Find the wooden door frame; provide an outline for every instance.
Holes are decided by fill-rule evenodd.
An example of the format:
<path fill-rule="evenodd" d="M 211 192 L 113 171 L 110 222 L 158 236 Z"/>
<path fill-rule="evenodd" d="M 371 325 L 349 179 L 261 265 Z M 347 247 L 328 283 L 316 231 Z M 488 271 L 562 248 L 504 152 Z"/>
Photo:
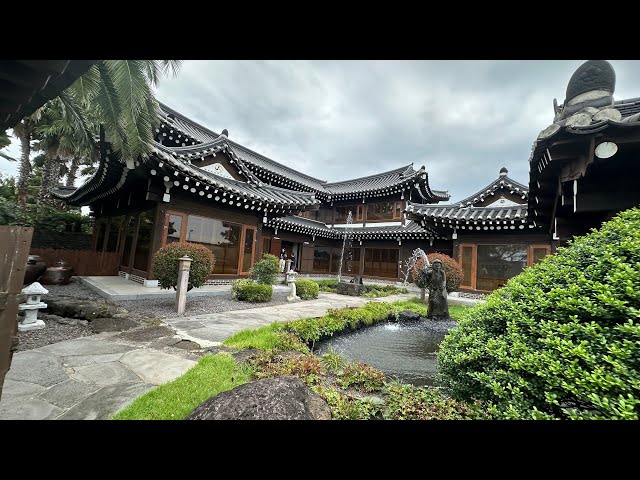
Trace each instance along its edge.
<path fill-rule="evenodd" d="M 477 258 L 477 244 L 465 243 L 461 243 L 458 245 L 459 257 L 458 262 L 462 269 L 463 262 L 462 264 L 463 252 L 464 248 L 467 247 L 471 248 L 471 276 L 470 281 L 471 285 L 464 285 L 461 283 L 460 287 L 465 288 L 476 289 Z M 464 274 L 463 279 L 464 281 Z"/>
<path fill-rule="evenodd" d="M 170 215 L 179 216 L 183 217 L 180 234 L 179 241 L 185 241 L 186 237 L 187 226 L 188 220 L 188 214 L 185 212 L 171 210 L 167 210 L 164 217 L 162 232 L 162 236 L 161 247 L 164 247 L 166 245 L 168 226 L 168 220 Z"/>
<path fill-rule="evenodd" d="M 545 256 L 550 255 L 551 253 L 551 245 L 547 244 L 530 244 L 529 246 L 528 244 L 527 261 L 527 266 L 533 266 L 533 260 L 534 256 L 533 254 L 534 249 L 539 248 L 544 248 L 547 252 Z"/>
<path fill-rule="evenodd" d="M 250 268 L 253 266 L 255 258 L 256 243 L 257 231 L 257 227 L 249 225 L 242 224 L 238 263 L 238 268 L 237 275 L 244 275 L 249 273 L 249 271 L 242 271 L 243 265 L 245 243 L 246 235 L 246 230 L 251 229 L 254 231 L 253 238 L 251 255 Z"/>
<path fill-rule="evenodd" d="M 123 227 L 121 231 L 122 233 L 122 245 L 119 247 L 122 249 L 119 266 L 118 265 L 119 271 L 131 274 L 133 269 L 133 264 L 135 252 L 135 248 L 137 243 L 137 239 L 139 223 L 140 219 L 140 212 L 133 214 L 129 214 L 125 215 L 125 219 Z M 128 219 L 132 217 L 135 219 L 133 229 L 132 243 L 130 247 L 129 258 L 129 266 L 123 266 L 122 260 L 125 253 L 124 251 L 124 247 L 126 244 L 126 239 L 128 223 Z"/>

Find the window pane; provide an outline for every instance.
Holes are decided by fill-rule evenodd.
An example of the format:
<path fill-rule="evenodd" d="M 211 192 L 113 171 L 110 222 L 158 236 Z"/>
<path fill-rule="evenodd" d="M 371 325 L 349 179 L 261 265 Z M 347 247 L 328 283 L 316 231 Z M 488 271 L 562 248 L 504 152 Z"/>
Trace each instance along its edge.
<path fill-rule="evenodd" d="M 365 254 L 364 275 L 393 278 L 397 278 L 398 274 L 398 267 L 399 249 L 387 249 L 365 248 Z"/>
<path fill-rule="evenodd" d="M 394 209 L 396 205 L 396 202 L 381 202 L 377 203 L 373 203 L 368 205 L 367 210 L 367 221 L 393 220 L 394 216 Z"/>
<path fill-rule="evenodd" d="M 533 264 L 537 263 L 541 260 L 548 254 L 549 250 L 547 247 L 534 247 L 533 250 Z"/>
<path fill-rule="evenodd" d="M 336 215 L 335 219 L 336 223 L 345 223 L 347 219 L 349 210 L 352 215 L 352 221 L 356 213 L 356 206 L 342 206 L 336 207 Z"/>
<path fill-rule="evenodd" d="M 328 247 L 314 247 L 313 266 L 313 273 L 328 273 L 330 265 L 330 255 L 331 249 Z"/>
<path fill-rule="evenodd" d="M 215 257 L 215 263 L 212 274 L 237 274 L 240 249 L 240 242 L 242 226 L 225 221 L 192 215 L 189 214 L 187 228 L 186 241 L 196 243 L 203 244 L 212 251 Z"/>
<path fill-rule="evenodd" d="M 166 243 L 180 242 L 180 238 L 182 227 L 182 222 L 183 216 L 170 214 L 168 219 Z"/>
<path fill-rule="evenodd" d="M 472 269 L 472 257 L 473 247 L 462 247 L 462 260 L 463 280 L 462 285 L 471 287 L 472 285 L 471 281 Z"/>
<path fill-rule="evenodd" d="M 491 291 L 504 285 L 508 279 L 520 273 L 527 263 L 527 247 L 523 245 L 477 245 L 477 267 L 476 288 L 480 290 L 487 290 Z"/>
<path fill-rule="evenodd" d="M 107 221 L 103 222 L 97 223 L 95 228 L 97 229 L 96 237 L 95 252 L 102 252 L 104 244 L 105 232 L 106 234 Z"/>
<path fill-rule="evenodd" d="M 118 239 L 119 239 L 122 222 L 124 217 L 119 216 L 117 217 L 112 217 L 110 221 L 107 237 L 106 252 L 114 252 L 118 251 Z"/>
<path fill-rule="evenodd" d="M 251 266 L 251 260 L 253 249 L 254 238 L 255 230 L 247 228 L 245 234 L 245 238 L 243 255 L 242 272 L 248 272 Z"/>
<path fill-rule="evenodd" d="M 135 227 L 137 222 L 138 216 L 128 216 L 126 222 L 125 241 L 122 256 L 121 265 L 125 267 L 130 267 L 130 260 L 131 248 L 135 231 Z"/>
<path fill-rule="evenodd" d="M 155 211 L 154 209 L 148 210 L 140 214 L 140 221 L 138 229 L 138 235 L 136 245 L 133 268 L 143 271 L 147 270 L 153 232 Z"/>

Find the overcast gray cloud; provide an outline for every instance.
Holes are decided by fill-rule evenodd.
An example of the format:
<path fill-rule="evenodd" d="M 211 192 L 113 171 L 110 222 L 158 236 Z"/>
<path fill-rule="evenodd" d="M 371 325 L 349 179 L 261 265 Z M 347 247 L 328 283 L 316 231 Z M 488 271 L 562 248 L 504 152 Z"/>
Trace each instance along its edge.
<path fill-rule="evenodd" d="M 528 184 L 528 160 L 532 143 L 540 131 L 553 121 L 553 97 L 563 103 L 568 79 L 583 61 L 255 61 L 190 61 L 185 61 L 178 77 L 163 80 L 156 92 L 159 100 L 216 132 L 227 128 L 233 140 L 277 161 L 323 180 L 335 181 L 367 175 L 396 168 L 413 162 L 415 168 L 426 165 L 432 189 L 448 189 L 454 201 L 466 197 L 496 177 L 500 168 L 505 165 L 514 179 Z M 617 75 L 616 100 L 640 96 L 637 80 L 640 76 L 640 61 L 611 61 Z"/>

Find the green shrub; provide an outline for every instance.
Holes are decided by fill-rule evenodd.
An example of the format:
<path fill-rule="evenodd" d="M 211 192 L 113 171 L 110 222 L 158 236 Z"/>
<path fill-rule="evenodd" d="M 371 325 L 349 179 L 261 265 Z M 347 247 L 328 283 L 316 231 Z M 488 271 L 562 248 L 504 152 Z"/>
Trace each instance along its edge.
<path fill-rule="evenodd" d="M 451 399 L 446 397 L 436 389 L 427 387 L 416 387 L 412 385 L 397 383 L 387 383 L 386 408 L 384 412 L 384 419 L 395 420 L 453 420 L 476 419 L 487 419 L 491 416 L 479 403 L 469 404 Z"/>
<path fill-rule="evenodd" d="M 453 258 L 441 253 L 432 253 L 427 255 L 429 262 L 431 263 L 436 259 L 441 259 L 446 278 L 446 289 L 449 293 L 457 290 L 464 277 L 463 274 L 462 267 Z M 412 271 L 412 273 L 416 286 L 420 288 L 426 288 L 424 276 L 419 274 L 424 263 L 424 261 L 421 257 L 416 263 Z"/>
<path fill-rule="evenodd" d="M 329 346 L 328 351 L 321 357 L 320 362 L 321 366 L 327 371 L 336 373 L 341 370 L 344 366 L 346 362 L 335 350 L 333 346 Z"/>
<path fill-rule="evenodd" d="M 319 286 L 319 290 L 324 292 L 335 293 L 336 293 L 337 289 L 337 280 L 333 279 L 328 279 L 326 280 L 320 280 L 316 282 Z"/>
<path fill-rule="evenodd" d="M 318 283 L 312 280 L 301 279 L 295 282 L 297 295 L 304 300 L 314 299 L 318 298 L 319 292 L 319 287 Z"/>
<path fill-rule="evenodd" d="M 252 279 L 253 279 L 260 284 L 274 284 L 277 278 L 279 271 L 279 261 L 274 255 L 268 254 L 264 254 L 262 260 L 258 261 L 251 267 L 249 273 Z"/>
<path fill-rule="evenodd" d="M 640 412 L 640 273 L 640 209 L 634 208 L 620 214 L 604 224 L 600 230 L 575 239 L 552 255 L 524 271 L 488 297 L 486 304 L 475 307 L 442 342 L 438 356 L 440 379 L 447 393 L 459 399 L 488 401 L 493 404 L 492 411 L 500 418 L 638 419 Z"/>
<path fill-rule="evenodd" d="M 361 296 L 372 298 L 379 297 L 383 297 L 391 295 L 400 294 L 405 294 L 409 291 L 405 288 L 400 288 L 393 285 L 388 285 L 370 284 L 365 286 L 365 293 Z"/>
<path fill-rule="evenodd" d="M 262 284 L 254 282 L 252 279 L 237 279 L 232 285 L 232 296 L 236 299 L 242 301 L 247 301 L 252 303 L 261 302 L 267 302 L 271 300 L 273 288 L 271 284 Z"/>
<path fill-rule="evenodd" d="M 153 257 L 153 273 L 158 280 L 161 288 L 166 289 L 172 288 L 176 289 L 177 285 L 179 260 L 180 257 L 187 256 L 193 259 L 190 266 L 188 290 L 203 285 L 214 266 L 215 262 L 215 258 L 212 252 L 204 246 L 199 244 L 184 242 L 175 242 L 166 245 L 157 251 Z"/>

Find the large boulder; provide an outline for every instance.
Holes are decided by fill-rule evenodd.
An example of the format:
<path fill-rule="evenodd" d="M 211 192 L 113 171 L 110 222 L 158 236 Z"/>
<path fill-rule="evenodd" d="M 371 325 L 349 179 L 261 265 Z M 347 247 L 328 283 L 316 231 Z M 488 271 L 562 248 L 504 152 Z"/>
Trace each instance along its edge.
<path fill-rule="evenodd" d="M 327 402 L 311 390 L 298 377 L 288 376 L 260 379 L 240 386 L 212 397 L 200 405 L 187 416 L 186 420 L 327 420 L 332 417 Z"/>

